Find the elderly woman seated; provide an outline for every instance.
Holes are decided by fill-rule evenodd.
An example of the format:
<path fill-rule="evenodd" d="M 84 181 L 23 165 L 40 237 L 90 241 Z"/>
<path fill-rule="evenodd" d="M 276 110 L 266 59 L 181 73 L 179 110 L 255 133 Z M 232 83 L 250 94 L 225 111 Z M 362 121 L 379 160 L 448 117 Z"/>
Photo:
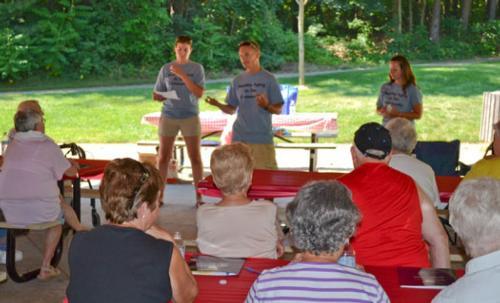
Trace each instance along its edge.
<path fill-rule="evenodd" d="M 77 173 L 77 164 L 66 159 L 56 143 L 43 133 L 45 129 L 43 115 L 39 106 L 35 108 L 25 108 L 17 112 L 14 117 L 15 127 L 11 144 L 7 147 L 0 177 L 0 208 L 7 222 L 12 224 L 25 225 L 54 221 L 60 219 L 62 224 L 63 215 L 69 225 L 78 231 L 87 229 L 78 220 L 72 208 L 61 200 L 57 180 L 61 179 L 64 174 L 71 176 Z M 60 274 L 59 270 L 51 266 L 50 262 L 53 256 L 63 229 L 59 225 L 48 229 L 45 241 L 45 246 L 40 274 L 38 278 L 43 280 Z"/>
<path fill-rule="evenodd" d="M 417 135 L 414 124 L 410 121 L 404 118 L 394 118 L 387 123 L 385 127 L 389 130 L 392 142 L 392 156 L 389 165 L 393 168 L 411 177 L 434 204 L 437 207 L 441 208 L 445 206 L 441 203 L 433 169 L 427 164 L 412 156 L 412 153 L 417 143 Z"/>
<path fill-rule="evenodd" d="M 350 191 L 338 181 L 321 181 L 307 184 L 300 190 L 295 198 L 287 207 L 287 217 L 294 245 L 303 252 L 297 256 L 295 261 L 285 266 L 264 271 L 256 280 L 249 292 L 246 302 L 265 302 L 269 301 L 306 302 L 321 301 L 326 299 L 330 302 L 389 302 L 386 294 L 373 275 L 336 263 L 343 254 L 344 247 L 354 233 L 356 226 L 360 219 L 360 213 L 352 201 Z"/>
<path fill-rule="evenodd" d="M 253 201 L 246 196 L 252 180 L 253 162 L 249 147 L 241 142 L 217 148 L 212 154 L 210 165 L 214 182 L 222 194 L 222 199 L 213 205 L 207 204 L 200 206 L 197 212 L 198 248 L 202 253 L 221 257 L 251 257 L 278 258 L 283 252 L 283 248 L 279 240 L 280 229 L 277 218 L 277 207 L 272 202 L 263 200 Z"/>
<path fill-rule="evenodd" d="M 500 120 L 494 124 L 494 136 L 492 144 L 492 155 L 487 156 L 476 163 L 471 167 L 471 169 L 464 178 L 464 180 L 473 179 L 483 177 L 491 177 L 500 180 Z"/>
<path fill-rule="evenodd" d="M 96 228 L 91 231 L 76 234 L 69 249 L 70 280 L 67 292 L 69 303 L 88 302 L 118 302 L 165 303 L 172 299 L 176 302 L 192 302 L 197 294 L 197 285 L 178 249 L 174 246 L 172 237 L 167 231 L 155 225 L 162 202 L 163 184 L 158 170 L 149 164 L 144 164 L 128 158 L 112 160 L 106 167 L 100 188 L 101 204 L 109 223 Z"/>
<path fill-rule="evenodd" d="M 500 276 L 500 180 L 489 178 L 476 179 L 463 181 L 452 196 L 450 202 L 450 222 L 465 246 L 466 251 L 472 258 L 466 265 L 465 275 L 454 283 L 443 290 L 432 302 L 436 303 L 455 302 L 499 302 L 500 298 L 499 284 Z"/>

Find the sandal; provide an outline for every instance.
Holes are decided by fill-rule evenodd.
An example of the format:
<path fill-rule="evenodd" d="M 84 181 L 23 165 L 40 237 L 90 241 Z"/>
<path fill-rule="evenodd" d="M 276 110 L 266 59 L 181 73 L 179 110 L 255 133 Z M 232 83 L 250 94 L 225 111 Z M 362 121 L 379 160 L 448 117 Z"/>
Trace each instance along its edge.
<path fill-rule="evenodd" d="M 36 277 L 40 280 L 45 281 L 57 276 L 61 274 L 60 270 L 50 265 L 46 267 L 41 267 L 39 275 Z"/>

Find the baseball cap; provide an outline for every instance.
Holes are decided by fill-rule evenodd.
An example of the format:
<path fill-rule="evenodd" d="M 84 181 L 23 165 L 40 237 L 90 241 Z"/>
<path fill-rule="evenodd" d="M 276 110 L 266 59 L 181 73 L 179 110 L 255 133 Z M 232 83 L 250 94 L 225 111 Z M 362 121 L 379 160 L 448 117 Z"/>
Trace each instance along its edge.
<path fill-rule="evenodd" d="M 374 122 L 370 122 L 362 125 L 355 133 L 354 142 L 359 151 L 365 156 L 381 160 L 385 158 L 390 152 L 392 147 L 392 143 L 389 131 L 385 127 L 378 123 Z"/>

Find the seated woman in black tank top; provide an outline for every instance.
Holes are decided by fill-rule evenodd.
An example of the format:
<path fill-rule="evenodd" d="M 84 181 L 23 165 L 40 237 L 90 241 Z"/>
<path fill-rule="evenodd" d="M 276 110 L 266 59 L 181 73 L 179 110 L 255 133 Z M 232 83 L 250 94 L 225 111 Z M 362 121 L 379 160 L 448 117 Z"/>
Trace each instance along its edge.
<path fill-rule="evenodd" d="M 135 302 L 148 303 L 165 303 L 172 299 L 176 302 L 192 302 L 197 294 L 197 284 L 174 242 L 172 236 L 165 230 L 155 225 L 162 202 L 163 183 L 157 169 L 148 164 L 144 164 L 128 158 L 112 160 L 106 167 L 100 189 L 101 203 L 109 224 L 98 227 L 91 231 L 76 234 L 72 241 L 69 251 L 70 281 L 67 291 L 67 295 L 70 303 L 118 302 L 123 303 Z"/>

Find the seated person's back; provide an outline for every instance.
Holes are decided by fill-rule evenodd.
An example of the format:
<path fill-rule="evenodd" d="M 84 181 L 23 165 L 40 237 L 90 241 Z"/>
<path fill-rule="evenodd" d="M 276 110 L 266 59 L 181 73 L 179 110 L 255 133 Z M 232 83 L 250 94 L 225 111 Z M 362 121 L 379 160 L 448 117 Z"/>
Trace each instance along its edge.
<path fill-rule="evenodd" d="M 246 194 L 251 183 L 253 170 L 253 161 L 249 147 L 242 143 L 236 143 L 217 148 L 211 155 L 211 169 L 214 182 L 222 194 L 222 199 L 214 205 L 203 205 L 198 209 L 197 216 L 198 237 L 197 242 L 201 253 L 223 257 L 258 257 L 275 258 L 280 254 L 276 250 L 282 248 L 278 241 L 279 225 L 277 221 L 277 207 L 270 201 L 251 201 Z"/>
<path fill-rule="evenodd" d="M 101 203 L 108 223 L 91 231 L 77 234 L 72 241 L 69 252 L 70 280 L 67 291 L 67 295 L 70 303 L 118 302 L 123 303 L 135 302 L 148 303 L 165 303 L 172 299 L 176 302 L 192 302 L 197 294 L 196 283 L 178 249 L 174 246 L 172 237 L 167 231 L 155 225 L 161 204 L 163 183 L 158 170 L 148 164 L 143 164 L 131 159 L 115 159 L 106 166 L 100 188 Z"/>
<path fill-rule="evenodd" d="M 348 189 L 337 181 L 321 181 L 306 184 L 298 193 L 292 202 L 288 204 L 286 211 L 287 219 L 290 229 L 290 234 L 295 247 L 300 253 L 295 256 L 294 261 L 285 266 L 264 271 L 257 279 L 249 291 L 246 302 L 354 302 L 388 302 L 387 296 L 374 276 L 354 268 L 343 265 L 339 260 L 344 251 L 344 246 L 352 235 L 360 218 L 360 213 L 352 201 L 351 195 Z"/>
<path fill-rule="evenodd" d="M 431 201 L 414 182 L 412 178 L 388 166 L 392 145 L 390 134 L 387 129 L 376 123 L 368 123 L 361 126 L 355 134 L 354 144 L 351 149 L 355 170 L 338 180 L 351 190 L 354 202 L 361 212 L 362 218 L 352 241 L 359 263 L 365 265 L 430 267 L 449 267 L 449 254 L 446 234 L 440 224 Z M 431 259 L 426 247 L 429 247 Z"/>
<path fill-rule="evenodd" d="M 103 225 L 91 231 L 76 234 L 71 244 L 69 255 L 69 262 L 71 270 L 71 282 L 68 288 L 68 295 L 71 299 L 70 303 L 87 302 L 100 302 L 104 298 L 108 298 L 110 302 L 166 302 L 172 295 L 168 270 L 172 255 L 173 246 L 172 242 L 156 239 L 137 229 L 111 225 Z"/>
<path fill-rule="evenodd" d="M 250 203 L 238 206 L 222 206 L 205 204 L 200 207 L 197 213 L 198 239 L 198 246 L 201 252 L 205 254 L 223 257 L 253 257 L 276 258 L 277 227 L 275 223 L 277 208 L 271 201 L 252 201 Z"/>
<path fill-rule="evenodd" d="M 483 177 L 489 177 L 494 178 L 500 180 L 500 120 L 494 124 L 494 138 L 492 144 L 492 155 L 486 156 L 473 165 L 470 170 L 464 178 L 464 180 L 476 179 Z"/>

